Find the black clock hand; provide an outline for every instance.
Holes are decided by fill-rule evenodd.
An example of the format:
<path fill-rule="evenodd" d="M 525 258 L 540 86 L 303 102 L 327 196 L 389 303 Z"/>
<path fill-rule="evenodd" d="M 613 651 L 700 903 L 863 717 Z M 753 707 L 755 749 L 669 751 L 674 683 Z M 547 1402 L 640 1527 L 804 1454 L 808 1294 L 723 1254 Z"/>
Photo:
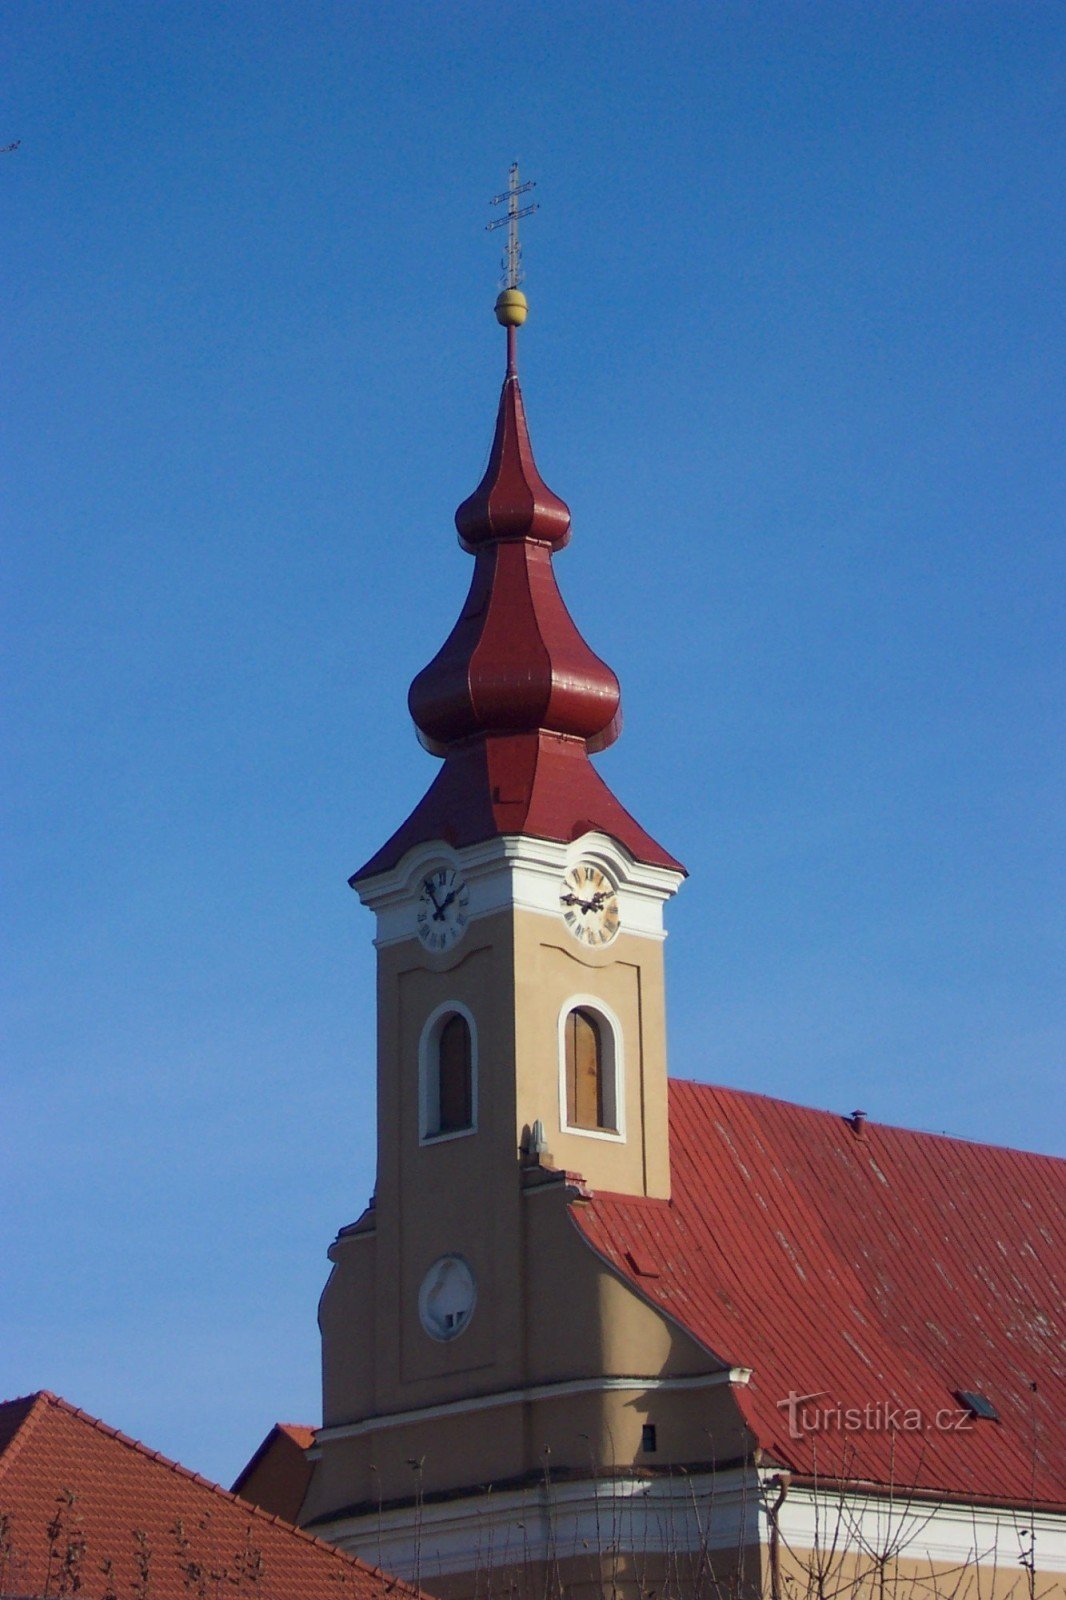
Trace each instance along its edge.
<path fill-rule="evenodd" d="M 591 900 L 584 900 L 572 893 L 568 893 L 560 898 L 564 905 L 578 906 L 583 913 L 595 912 L 600 909 L 601 895 L 597 895 Z"/>
<path fill-rule="evenodd" d="M 452 890 L 446 897 L 437 907 L 433 915 L 433 920 L 443 920 L 445 911 L 448 907 L 456 898 L 456 891 Z"/>
<path fill-rule="evenodd" d="M 439 903 L 436 898 L 431 880 L 428 877 L 424 882 L 423 887 L 431 899 L 435 908 L 435 917 L 440 908 Z"/>

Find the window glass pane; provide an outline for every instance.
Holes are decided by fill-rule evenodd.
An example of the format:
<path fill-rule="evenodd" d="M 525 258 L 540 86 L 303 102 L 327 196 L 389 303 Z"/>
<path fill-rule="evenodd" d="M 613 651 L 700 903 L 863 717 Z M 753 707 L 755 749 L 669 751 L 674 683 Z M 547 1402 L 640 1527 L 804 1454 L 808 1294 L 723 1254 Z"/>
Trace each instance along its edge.
<path fill-rule="evenodd" d="M 469 1027 L 463 1015 L 453 1014 L 446 1022 L 440 1032 L 438 1048 L 439 1080 L 439 1119 L 438 1132 L 455 1132 L 472 1126 L 472 1081 L 471 1040 Z"/>

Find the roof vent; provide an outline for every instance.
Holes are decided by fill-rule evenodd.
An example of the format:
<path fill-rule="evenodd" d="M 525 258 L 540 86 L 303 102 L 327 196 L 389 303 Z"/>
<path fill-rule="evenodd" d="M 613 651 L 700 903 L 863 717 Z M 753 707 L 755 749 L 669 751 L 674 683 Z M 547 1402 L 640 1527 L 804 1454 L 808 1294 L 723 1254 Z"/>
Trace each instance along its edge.
<path fill-rule="evenodd" d="M 865 1128 L 867 1117 L 867 1113 L 863 1110 L 855 1110 L 848 1120 L 855 1136 L 860 1139 L 865 1139 Z"/>
<path fill-rule="evenodd" d="M 657 1279 L 660 1275 L 660 1266 L 654 1255 L 639 1241 L 634 1241 L 625 1252 L 625 1257 L 630 1267 L 638 1276 Z"/>
<path fill-rule="evenodd" d="M 974 1418 L 996 1422 L 1000 1421 L 999 1415 L 993 1403 L 984 1395 L 978 1392 L 958 1390 L 954 1392 L 960 1404 L 966 1408 Z"/>

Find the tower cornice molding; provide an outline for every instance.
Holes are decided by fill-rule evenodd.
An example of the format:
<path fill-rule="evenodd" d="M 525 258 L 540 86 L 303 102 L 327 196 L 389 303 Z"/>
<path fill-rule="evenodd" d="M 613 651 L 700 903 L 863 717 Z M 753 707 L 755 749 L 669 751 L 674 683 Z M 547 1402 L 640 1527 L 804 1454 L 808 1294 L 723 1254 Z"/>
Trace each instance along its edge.
<path fill-rule="evenodd" d="M 343 1423 L 324 1426 L 316 1430 L 314 1450 L 325 1440 L 352 1438 L 447 1417 L 463 1416 L 508 1406 L 571 1398 L 579 1394 L 636 1393 L 644 1394 L 700 1391 L 723 1386 L 744 1387 L 751 1381 L 752 1369 L 743 1367 L 724 1367 L 699 1374 L 665 1378 L 653 1375 L 582 1377 L 471 1396 L 394 1413 L 374 1415 Z"/>
<path fill-rule="evenodd" d="M 461 873 L 469 889 L 469 923 L 508 909 L 549 915 L 564 929 L 559 887 L 567 871 L 579 861 L 590 861 L 609 874 L 617 889 L 623 931 L 660 941 L 665 938 L 662 907 L 683 881 L 684 873 L 635 861 L 611 836 L 592 830 L 567 844 L 521 835 L 503 835 L 458 849 L 442 840 L 431 840 L 408 851 L 392 869 L 352 883 L 362 901 L 378 918 L 376 943 L 379 948 L 412 939 L 411 907 L 422 874 L 430 864 L 444 863 Z"/>

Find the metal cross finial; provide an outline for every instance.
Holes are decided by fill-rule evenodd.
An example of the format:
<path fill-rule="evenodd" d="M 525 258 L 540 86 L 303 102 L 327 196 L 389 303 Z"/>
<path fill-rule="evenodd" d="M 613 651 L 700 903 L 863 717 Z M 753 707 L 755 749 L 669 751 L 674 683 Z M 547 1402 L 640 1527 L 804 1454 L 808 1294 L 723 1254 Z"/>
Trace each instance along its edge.
<path fill-rule="evenodd" d="M 502 287 L 506 289 L 517 289 L 524 275 L 521 266 L 521 249 L 518 236 L 518 219 L 529 216 L 539 208 L 535 202 L 519 207 L 519 196 L 531 190 L 536 186 L 534 181 L 519 183 L 519 171 L 517 161 L 510 165 L 508 189 L 492 198 L 491 204 L 495 206 L 507 201 L 507 214 L 491 221 L 485 231 L 493 231 L 507 225 L 508 229 L 507 250 L 501 261 L 503 272 Z"/>

